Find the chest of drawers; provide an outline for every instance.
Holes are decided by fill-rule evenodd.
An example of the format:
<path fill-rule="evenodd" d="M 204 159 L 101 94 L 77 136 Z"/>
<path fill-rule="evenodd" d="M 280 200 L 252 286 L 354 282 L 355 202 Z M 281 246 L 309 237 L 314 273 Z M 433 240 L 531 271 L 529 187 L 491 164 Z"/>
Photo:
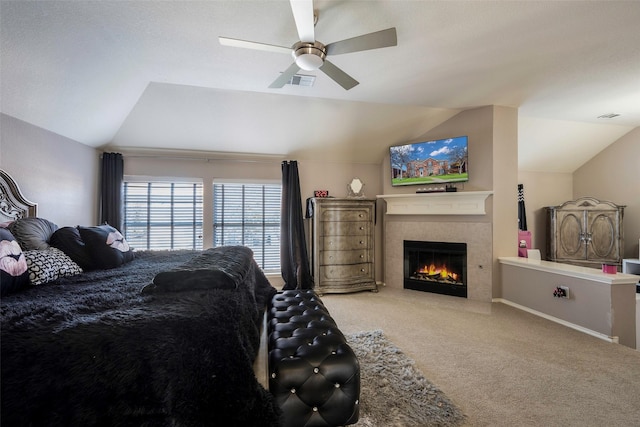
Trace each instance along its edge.
<path fill-rule="evenodd" d="M 315 198 L 311 200 L 313 213 L 311 220 L 311 262 L 316 290 L 319 294 L 326 293 L 343 293 L 367 290 L 377 291 L 375 279 L 374 252 L 375 200 L 361 199 L 326 198 Z"/>

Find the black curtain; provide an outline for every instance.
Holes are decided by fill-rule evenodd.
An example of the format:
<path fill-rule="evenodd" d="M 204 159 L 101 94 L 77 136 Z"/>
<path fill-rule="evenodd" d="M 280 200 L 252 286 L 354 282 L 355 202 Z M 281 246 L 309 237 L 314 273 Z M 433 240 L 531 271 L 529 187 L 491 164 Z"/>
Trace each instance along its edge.
<path fill-rule="evenodd" d="M 518 218 L 519 230 L 526 231 L 527 229 L 527 225 L 525 207 L 523 184 L 518 184 Z"/>
<path fill-rule="evenodd" d="M 282 166 L 282 197 L 281 220 L 281 264 L 282 274 L 285 284 L 283 289 L 313 289 L 313 280 L 311 276 L 305 236 L 297 161 L 283 161 Z"/>
<path fill-rule="evenodd" d="M 123 158 L 121 153 L 103 153 L 102 158 L 101 181 L 101 211 L 100 224 L 106 223 L 122 231 L 122 213 L 123 199 L 122 195 L 123 177 Z"/>

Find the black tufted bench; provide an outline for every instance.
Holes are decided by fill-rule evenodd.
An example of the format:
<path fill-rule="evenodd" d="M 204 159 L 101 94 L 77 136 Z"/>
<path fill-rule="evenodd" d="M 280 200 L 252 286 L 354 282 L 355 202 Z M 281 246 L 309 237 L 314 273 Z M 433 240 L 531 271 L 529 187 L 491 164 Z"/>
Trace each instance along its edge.
<path fill-rule="evenodd" d="M 272 299 L 268 314 L 269 388 L 282 410 L 285 427 L 310 426 L 338 426 L 356 423 L 359 416 L 360 370 L 358 361 L 353 351 L 346 342 L 345 338 L 315 292 L 311 290 L 288 290 L 277 293 Z"/>

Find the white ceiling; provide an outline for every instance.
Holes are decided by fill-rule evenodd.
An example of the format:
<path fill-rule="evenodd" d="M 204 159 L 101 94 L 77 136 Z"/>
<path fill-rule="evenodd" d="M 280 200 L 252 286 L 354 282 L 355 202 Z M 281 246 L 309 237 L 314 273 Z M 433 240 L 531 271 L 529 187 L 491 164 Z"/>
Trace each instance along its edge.
<path fill-rule="evenodd" d="M 640 2 L 636 1 L 319 1 L 314 2 L 319 18 L 314 34 L 324 44 L 396 26 L 399 46 L 330 57 L 331 61 L 361 83 L 347 92 L 319 71 L 314 86 L 268 89 L 269 84 L 293 62 L 289 55 L 219 45 L 218 35 L 290 47 L 298 38 L 289 1 L 0 1 L 1 69 L 1 112 L 93 147 L 124 150 L 131 147 L 281 155 L 291 158 L 323 158 L 330 150 L 332 160 L 380 163 L 390 145 L 413 140 L 461 110 L 487 105 L 513 106 L 519 109 L 519 166 L 521 170 L 571 172 L 640 123 Z M 607 121 L 596 116 L 615 112 L 621 116 Z"/>

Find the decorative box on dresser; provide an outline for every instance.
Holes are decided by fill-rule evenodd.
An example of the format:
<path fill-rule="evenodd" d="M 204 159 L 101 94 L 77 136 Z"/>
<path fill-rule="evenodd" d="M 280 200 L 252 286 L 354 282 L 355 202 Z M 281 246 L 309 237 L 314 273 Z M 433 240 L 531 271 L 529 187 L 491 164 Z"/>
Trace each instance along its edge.
<path fill-rule="evenodd" d="M 316 292 L 320 294 L 327 293 L 343 293 L 367 290 L 378 291 L 375 279 L 374 254 L 375 200 L 351 198 L 311 198 L 311 263 Z"/>
<path fill-rule="evenodd" d="M 625 206 L 617 205 L 611 202 L 598 200 L 590 197 L 584 197 L 573 201 L 569 201 L 557 206 L 547 207 L 547 260 L 598 268 L 603 264 L 614 264 L 620 266 L 622 262 L 623 248 L 623 214 Z"/>

